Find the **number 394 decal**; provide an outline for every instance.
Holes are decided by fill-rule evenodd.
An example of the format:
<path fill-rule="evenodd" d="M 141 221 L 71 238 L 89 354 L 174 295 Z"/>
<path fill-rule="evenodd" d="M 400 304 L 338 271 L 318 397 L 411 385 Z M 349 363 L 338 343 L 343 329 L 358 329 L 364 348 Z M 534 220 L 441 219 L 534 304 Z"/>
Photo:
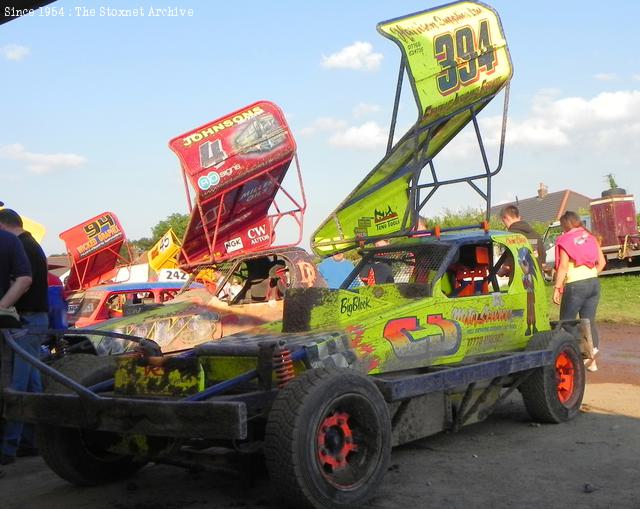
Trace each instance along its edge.
<path fill-rule="evenodd" d="M 442 95 L 448 95 L 458 90 L 462 86 L 466 86 L 477 81 L 481 72 L 488 74 L 494 73 L 497 59 L 492 46 L 488 20 L 482 20 L 479 25 L 479 32 L 477 36 L 472 27 L 468 26 L 459 27 L 454 33 L 445 33 L 434 38 L 434 54 L 443 70 L 437 77 L 438 89 Z M 458 67 L 459 63 L 465 64 Z"/>
<path fill-rule="evenodd" d="M 456 322 L 443 318 L 441 314 L 435 314 L 426 316 L 426 327 L 420 326 L 420 320 L 415 316 L 395 319 L 388 322 L 385 326 L 383 335 L 391 344 L 397 357 L 410 357 L 418 355 L 444 356 L 453 354 L 457 352 L 461 343 L 461 332 L 460 325 Z"/>

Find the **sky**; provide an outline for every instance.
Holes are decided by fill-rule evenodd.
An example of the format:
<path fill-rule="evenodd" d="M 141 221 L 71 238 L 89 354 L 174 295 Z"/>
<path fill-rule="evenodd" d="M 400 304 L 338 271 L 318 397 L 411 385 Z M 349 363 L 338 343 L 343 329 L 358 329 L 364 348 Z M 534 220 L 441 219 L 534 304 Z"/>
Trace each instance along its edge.
<path fill-rule="evenodd" d="M 188 207 L 178 160 L 167 146 L 169 139 L 259 100 L 273 101 L 283 109 L 296 141 L 308 204 L 302 245 L 306 247 L 314 230 L 385 154 L 400 59 L 399 48 L 376 32 L 376 23 L 440 5 L 428 0 L 220 1 L 58 1 L 43 10 L 0 26 L 0 199 L 9 207 L 44 224 L 48 230 L 42 244 L 48 254 L 65 252 L 57 234 L 103 211 L 115 212 L 131 240 L 150 235 L 152 226 L 174 212 L 187 213 Z M 489 3 L 501 17 L 514 68 L 503 167 L 492 183 L 493 205 L 534 196 L 541 181 L 552 191 L 567 189 L 595 198 L 607 187 L 605 175 L 612 172 L 620 186 L 640 196 L 639 150 L 640 120 L 640 63 L 635 42 L 640 1 L 536 1 L 495 0 Z M 477 157 L 470 157 L 468 133 L 464 132 L 435 159 L 445 173 L 458 175 L 478 171 Z M 467 188 L 439 194 L 422 213 L 432 215 L 483 207 L 483 201 Z M 495 161 L 501 107 L 492 105 L 479 115 L 491 156 Z M 401 135 L 416 121 L 417 109 L 409 88 L 405 83 L 397 129 Z M 118 9 L 139 8 L 145 16 L 122 16 Z"/>

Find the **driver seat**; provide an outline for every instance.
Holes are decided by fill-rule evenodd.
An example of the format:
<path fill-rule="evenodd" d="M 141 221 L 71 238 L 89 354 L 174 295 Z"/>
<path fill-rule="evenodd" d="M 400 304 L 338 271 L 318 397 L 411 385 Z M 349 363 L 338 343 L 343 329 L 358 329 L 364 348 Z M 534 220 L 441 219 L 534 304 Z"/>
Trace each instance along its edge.
<path fill-rule="evenodd" d="M 475 262 L 473 266 L 467 266 L 460 263 L 456 263 L 450 268 L 454 273 L 454 280 L 452 296 L 456 297 L 465 296 L 480 295 L 489 293 L 489 248 L 486 246 L 475 246 L 474 253 L 474 257 Z"/>

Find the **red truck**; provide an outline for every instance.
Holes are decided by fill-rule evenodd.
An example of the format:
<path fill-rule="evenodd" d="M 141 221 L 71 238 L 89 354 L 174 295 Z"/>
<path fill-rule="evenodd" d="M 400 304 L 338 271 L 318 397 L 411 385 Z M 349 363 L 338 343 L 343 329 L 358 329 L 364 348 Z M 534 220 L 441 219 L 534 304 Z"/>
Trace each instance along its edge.
<path fill-rule="evenodd" d="M 590 200 L 590 215 L 581 217 L 587 226 L 598 238 L 607 262 L 603 274 L 610 274 L 640 271 L 640 232 L 637 225 L 637 215 L 634 195 L 626 193 L 624 189 L 615 186 L 602 192 L 600 198 Z M 560 222 L 556 221 L 550 225 L 545 233 L 544 239 L 547 250 L 547 262 L 550 267 L 554 266 L 555 254 L 555 240 L 561 232 Z"/>
<path fill-rule="evenodd" d="M 603 273 L 620 273 L 636 271 L 640 270 L 640 235 L 637 224 L 637 214 L 633 195 L 627 193 L 622 189 L 617 188 L 602 192 L 603 197 L 591 201 L 590 210 L 592 230 L 600 240 L 607 264 Z"/>

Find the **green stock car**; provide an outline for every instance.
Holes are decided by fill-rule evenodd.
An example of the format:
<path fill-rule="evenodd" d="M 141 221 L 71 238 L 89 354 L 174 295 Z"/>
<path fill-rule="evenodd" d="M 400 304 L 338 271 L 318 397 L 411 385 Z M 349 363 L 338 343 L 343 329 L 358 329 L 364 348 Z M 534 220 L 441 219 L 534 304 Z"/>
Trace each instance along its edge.
<path fill-rule="evenodd" d="M 8 415 L 37 422 L 42 454 L 49 466 L 63 478 L 82 486 L 129 475 L 147 461 L 193 462 L 192 448 L 226 445 L 231 450 L 264 452 L 271 479 L 281 497 L 298 506 L 342 508 L 356 506 L 366 501 L 387 470 L 391 447 L 445 430 L 453 430 L 485 418 L 502 399 L 517 387 L 533 420 L 560 423 L 577 415 L 585 387 L 584 355 L 589 354 L 589 341 L 569 328 L 574 322 L 552 329 L 548 317 L 543 277 L 525 236 L 477 229 L 405 238 L 389 245 L 362 250 L 362 259 L 340 289 L 298 288 L 286 292 L 283 320 L 197 346 L 180 355 L 100 357 L 79 354 L 61 359 L 57 381 L 45 396 L 4 392 Z M 91 389 L 92 397 L 70 396 L 68 387 L 77 391 L 60 373 Z"/>
<path fill-rule="evenodd" d="M 593 357 L 588 321 L 549 322 L 543 275 L 524 236 L 477 227 L 427 231 L 420 228 L 419 213 L 442 186 L 466 183 L 486 200 L 488 218 L 491 182 L 502 166 L 509 84 L 513 71 L 500 20 L 494 10 L 481 2 L 461 1 L 380 23 L 377 30 L 399 46 L 402 57 L 387 151 L 374 168 L 318 227 L 310 244 L 321 258 L 361 247 L 362 259 L 339 289 L 312 287 L 286 289 L 281 320 L 219 338 L 180 352 L 164 353 L 144 338 L 124 337 L 139 344 L 141 352 L 118 356 L 72 355 L 59 360 L 52 369 L 26 353 L 27 360 L 53 379 L 44 395 L 3 389 L 5 418 L 36 423 L 42 457 L 59 476 L 81 486 L 127 477 L 149 461 L 186 465 L 206 462 L 205 450 L 215 455 L 223 447 L 242 455 L 263 453 L 274 492 L 294 507 L 346 509 L 364 504 L 385 476 L 392 447 L 482 420 L 507 396 L 518 389 L 533 420 L 558 423 L 577 416 L 585 388 L 584 358 Z M 484 168 L 462 178 L 438 173 L 433 159 L 469 123 L 473 122 Z M 505 97 L 499 155 L 494 170 L 489 165 L 476 116 L 503 89 Z M 419 111 L 416 123 L 393 144 L 402 83 L 406 73 Z M 3 331 L 3 339 L 13 350 L 20 350 L 10 331 Z M 225 248 L 233 247 L 243 239 L 233 238 Z M 195 222 L 194 241 L 201 242 Z M 215 249 L 203 253 L 213 257 Z"/>

